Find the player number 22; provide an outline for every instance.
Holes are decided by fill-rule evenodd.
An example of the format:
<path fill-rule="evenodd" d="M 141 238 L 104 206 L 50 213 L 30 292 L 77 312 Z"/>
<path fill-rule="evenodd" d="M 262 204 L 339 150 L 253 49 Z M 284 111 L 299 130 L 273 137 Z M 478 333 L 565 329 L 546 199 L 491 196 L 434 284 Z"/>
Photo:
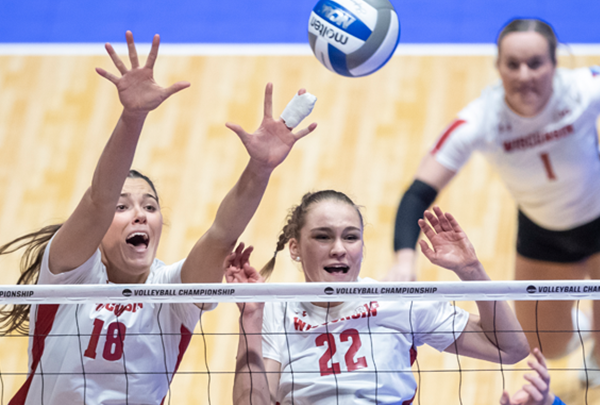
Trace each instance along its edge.
<path fill-rule="evenodd" d="M 336 352 L 336 343 L 333 335 L 329 333 L 325 333 L 318 336 L 315 341 L 317 346 L 327 346 L 327 348 L 319 360 L 320 373 L 322 377 L 333 374 L 340 374 L 341 372 L 339 363 L 332 361 L 332 357 Z M 356 329 L 349 329 L 342 332 L 339 337 L 341 342 L 352 341 L 351 345 L 345 355 L 344 358 L 348 371 L 350 372 L 368 367 L 367 366 L 366 358 L 364 356 L 355 360 L 354 357 L 362 345 L 359 333 Z M 331 366 L 328 365 L 331 360 Z"/>
<path fill-rule="evenodd" d="M 114 361 L 118 360 L 122 357 L 123 349 L 123 342 L 125 338 L 126 330 L 126 326 L 119 322 L 114 322 L 109 324 L 107 329 L 106 340 L 102 354 L 103 358 L 109 361 Z M 84 353 L 84 356 L 94 359 L 96 358 L 96 350 L 104 323 L 105 322 L 99 319 L 94 319 L 94 326 L 88 346 Z"/>

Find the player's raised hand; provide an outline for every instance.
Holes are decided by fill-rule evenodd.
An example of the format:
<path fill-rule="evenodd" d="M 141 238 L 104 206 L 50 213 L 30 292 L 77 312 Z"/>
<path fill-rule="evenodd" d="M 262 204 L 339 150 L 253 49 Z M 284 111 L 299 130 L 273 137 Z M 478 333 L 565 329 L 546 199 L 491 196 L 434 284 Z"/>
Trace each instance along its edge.
<path fill-rule="evenodd" d="M 312 123 L 308 127 L 294 133 L 286 124 L 282 119 L 274 119 L 272 112 L 272 99 L 273 87 L 272 83 L 268 83 L 265 90 L 264 107 L 264 112 L 263 119 L 260 126 L 255 132 L 251 134 L 245 131 L 241 126 L 231 123 L 227 123 L 226 126 L 237 134 L 243 143 L 249 154 L 251 159 L 268 169 L 272 170 L 282 162 L 288 155 L 296 141 L 314 131 L 317 125 L 316 123 Z M 302 94 L 306 91 L 301 89 L 298 94 Z"/>
<path fill-rule="evenodd" d="M 227 283 L 231 284 L 242 283 L 264 283 L 264 279 L 255 268 L 250 265 L 249 261 L 250 255 L 254 249 L 250 245 L 247 249 L 242 241 L 233 252 L 228 255 L 224 262 L 225 276 Z M 238 307 L 242 313 L 252 313 L 256 311 L 262 311 L 265 304 L 261 302 L 259 303 L 238 303 Z"/>
<path fill-rule="evenodd" d="M 255 268 L 250 265 L 249 259 L 253 249 L 252 245 L 246 248 L 244 243 L 240 242 L 236 249 L 228 255 L 224 262 L 225 276 L 228 283 L 263 283 L 264 279 Z"/>
<path fill-rule="evenodd" d="M 424 239 L 419 241 L 423 253 L 432 263 L 453 271 L 462 279 L 470 279 L 470 273 L 473 271 L 481 272 L 482 268 L 472 245 L 467 236 L 461 228 L 456 220 L 451 214 L 442 212 L 440 208 L 435 206 L 432 211 L 425 211 L 424 216 L 427 221 L 423 219 L 419 219 L 419 225 L 423 233 L 431 244 L 431 248 Z"/>
<path fill-rule="evenodd" d="M 160 39 L 158 34 L 154 36 L 152 44 L 151 50 L 144 66 L 140 66 L 132 32 L 127 30 L 126 37 L 131 68 L 129 70 L 123 61 L 119 58 L 111 44 L 107 43 L 105 47 L 114 64 L 122 76 L 119 77 L 101 68 L 96 68 L 97 73 L 113 83 L 117 88 L 121 103 L 126 111 L 134 113 L 147 113 L 156 108 L 171 95 L 190 86 L 189 82 L 178 82 L 166 88 L 159 86 L 155 81 L 153 77 L 153 68 L 157 58 Z"/>
<path fill-rule="evenodd" d="M 530 383 L 525 385 L 510 398 L 508 391 L 504 391 L 500 400 L 500 405 L 550 405 L 554 402 L 555 397 L 550 390 L 550 376 L 548 372 L 544 357 L 536 347 L 533 351 L 534 360 L 529 360 L 528 364 L 532 370 L 537 374 L 527 374 L 523 377 Z"/>

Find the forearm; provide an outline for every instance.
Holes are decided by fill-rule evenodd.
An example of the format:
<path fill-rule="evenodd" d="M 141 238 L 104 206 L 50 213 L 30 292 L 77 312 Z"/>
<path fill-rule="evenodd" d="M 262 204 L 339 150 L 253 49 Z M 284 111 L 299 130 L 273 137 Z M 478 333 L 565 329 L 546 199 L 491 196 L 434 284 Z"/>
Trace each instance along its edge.
<path fill-rule="evenodd" d="M 251 404 L 256 405 L 268 405 L 270 400 L 269 389 L 262 354 L 262 337 L 261 333 L 263 314 L 261 305 L 260 311 L 243 311 L 240 317 L 240 333 L 236 363 L 236 367 L 233 391 L 233 405 Z"/>
<path fill-rule="evenodd" d="M 420 228 L 417 221 L 423 217 L 423 213 L 433 202 L 437 195 L 436 189 L 424 182 L 419 180 L 415 180 L 404 194 L 399 204 L 395 220 L 394 237 L 394 249 L 396 252 L 406 249 L 414 249 L 420 233 Z"/>
<path fill-rule="evenodd" d="M 138 142 L 147 113 L 131 113 L 124 110 L 98 161 L 93 177 L 90 192 L 90 196 L 93 202 L 97 205 L 108 204 L 111 216 L 114 212 L 114 205 L 118 199 L 124 182 L 128 174 L 132 164 Z"/>
<path fill-rule="evenodd" d="M 217 238 L 221 240 L 228 248 L 234 245 L 236 241 L 245 229 L 258 207 L 266 189 L 272 170 L 258 164 L 251 159 L 237 182 L 223 200 L 219 207 L 212 227 L 210 232 Z"/>
<path fill-rule="evenodd" d="M 528 355 L 529 351 L 529 347 L 525 336 L 513 310 L 506 301 L 476 301 L 480 318 L 479 322 L 487 340 L 497 348 L 502 356 L 502 361 L 508 363 L 514 363 L 520 361 Z M 460 277 L 464 281 L 491 281 L 480 262 L 477 263 L 469 267 L 468 271 L 463 272 Z"/>

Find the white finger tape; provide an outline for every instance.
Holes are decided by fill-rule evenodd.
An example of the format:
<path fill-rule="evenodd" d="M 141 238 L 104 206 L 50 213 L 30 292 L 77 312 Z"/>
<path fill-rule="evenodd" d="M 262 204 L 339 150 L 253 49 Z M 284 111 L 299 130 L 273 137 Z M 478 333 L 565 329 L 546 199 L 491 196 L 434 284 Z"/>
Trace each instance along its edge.
<path fill-rule="evenodd" d="M 283 119 L 288 128 L 294 128 L 305 118 L 312 112 L 317 98 L 308 92 L 301 95 L 296 94 L 286 107 L 280 117 Z"/>

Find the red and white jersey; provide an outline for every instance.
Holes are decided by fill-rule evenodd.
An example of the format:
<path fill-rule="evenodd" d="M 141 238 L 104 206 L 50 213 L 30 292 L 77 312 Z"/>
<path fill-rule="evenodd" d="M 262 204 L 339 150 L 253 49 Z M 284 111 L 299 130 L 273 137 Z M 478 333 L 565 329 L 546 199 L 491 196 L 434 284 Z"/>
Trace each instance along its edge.
<path fill-rule="evenodd" d="M 440 137 L 431 152 L 439 163 L 451 170 L 458 171 L 468 159 L 472 151 L 479 150 L 498 172 L 522 211 L 537 224 L 550 230 L 565 230 L 584 224 L 600 216 L 600 163 L 596 123 L 600 110 L 600 70 L 595 67 L 572 70 L 557 69 L 553 83 L 553 94 L 545 107 L 537 116 L 528 118 L 517 115 L 506 105 L 503 86 L 499 83 L 484 90 L 481 97 L 471 103 L 459 113 L 457 118 Z"/>
<path fill-rule="evenodd" d="M 275 360 L 281 364 L 281 373 L 276 399 L 279 404 L 314 405 L 331 405 L 339 397 L 339 404 L 371 404 L 375 403 L 398 404 L 412 404 L 417 386 L 411 368 L 416 356 L 416 348 L 426 343 L 442 352 L 460 336 L 468 321 L 468 313 L 445 302 L 393 302 L 387 301 L 359 302 L 353 301 L 326 309 L 309 303 L 266 303 L 263 324 L 263 357 Z"/>
<path fill-rule="evenodd" d="M 100 302 L 62 305 L 39 304 L 32 305 L 30 314 L 29 363 L 29 375 L 25 383 L 13 398 L 8 405 L 54 405 L 77 404 L 100 405 L 160 405 L 168 392 L 169 384 L 191 339 L 194 328 L 201 315 L 200 309 L 194 304 L 144 303 L 119 303 Z M 96 251 L 89 260 L 77 269 L 57 275 L 52 274 L 48 267 L 49 244 L 45 252 L 38 284 L 108 284 L 106 267 L 102 264 L 100 251 Z M 168 266 L 156 259 L 145 284 L 172 283 L 181 283 L 180 273 L 183 261 Z M 215 308 L 211 304 L 207 309 Z"/>

